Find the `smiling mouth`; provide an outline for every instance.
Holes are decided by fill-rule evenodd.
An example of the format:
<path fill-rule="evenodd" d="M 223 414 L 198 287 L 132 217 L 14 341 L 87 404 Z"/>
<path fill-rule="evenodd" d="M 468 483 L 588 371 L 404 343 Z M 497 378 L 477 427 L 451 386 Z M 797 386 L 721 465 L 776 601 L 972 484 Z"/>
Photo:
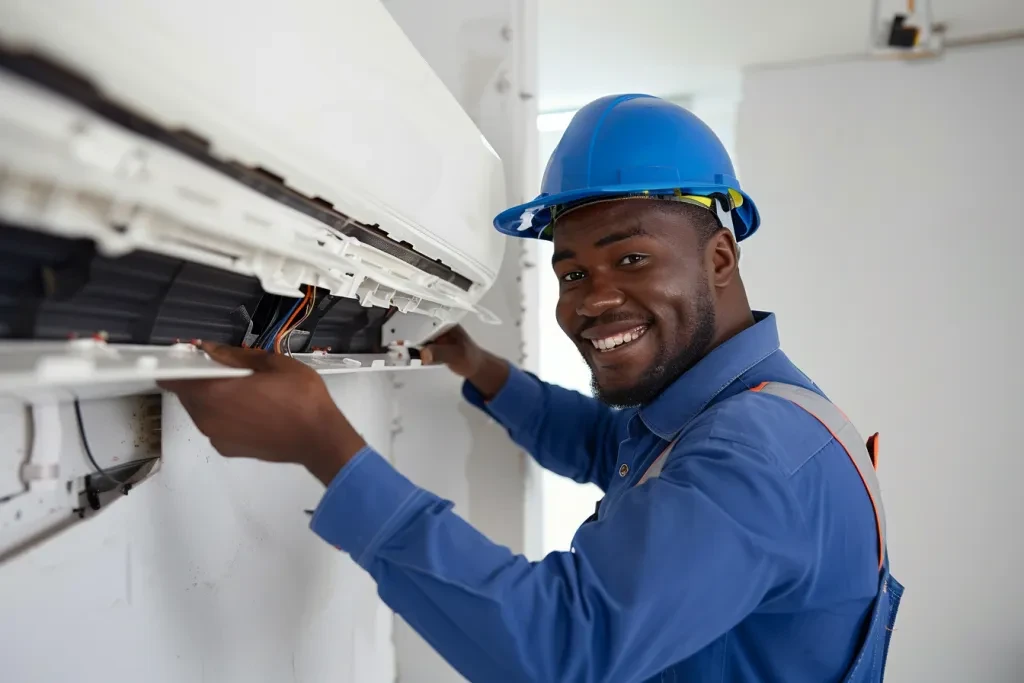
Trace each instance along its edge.
<path fill-rule="evenodd" d="M 642 337 L 649 330 L 649 325 L 640 325 L 628 331 L 604 338 L 588 340 L 599 353 L 606 353 L 629 345 Z"/>

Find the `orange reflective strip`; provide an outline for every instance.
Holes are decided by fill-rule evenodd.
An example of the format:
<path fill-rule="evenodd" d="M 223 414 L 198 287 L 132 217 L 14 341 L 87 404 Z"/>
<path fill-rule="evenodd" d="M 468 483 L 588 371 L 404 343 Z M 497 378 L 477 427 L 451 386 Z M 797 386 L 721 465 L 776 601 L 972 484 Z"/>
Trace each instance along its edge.
<path fill-rule="evenodd" d="M 876 531 L 879 542 L 879 569 L 883 568 L 884 560 L 884 552 L 885 546 L 882 528 L 881 518 L 877 504 L 865 477 L 856 461 L 836 434 L 816 415 L 810 411 L 806 411 L 816 418 L 822 425 L 826 427 L 835 440 L 844 450 L 855 467 L 860 477 L 871 502 L 876 521 Z"/>
<path fill-rule="evenodd" d="M 876 433 L 867 439 L 867 446 L 872 462 L 874 468 L 877 472 L 878 467 L 879 447 L 879 433 Z"/>

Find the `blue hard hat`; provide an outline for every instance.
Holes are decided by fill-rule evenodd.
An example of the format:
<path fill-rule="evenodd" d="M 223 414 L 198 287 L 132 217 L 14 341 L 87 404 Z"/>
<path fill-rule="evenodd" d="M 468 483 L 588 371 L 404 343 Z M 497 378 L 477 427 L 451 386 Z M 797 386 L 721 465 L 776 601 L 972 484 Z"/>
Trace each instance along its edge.
<path fill-rule="evenodd" d="M 731 225 L 738 242 L 754 233 L 759 225 L 759 216 L 755 204 L 741 189 L 728 154 L 718 137 L 703 121 L 682 107 L 649 95 L 629 94 L 603 97 L 588 104 L 576 113 L 551 157 L 544 174 L 540 195 L 530 202 L 505 210 L 494 219 L 495 228 L 506 235 L 550 239 L 553 213 L 568 206 L 620 196 L 681 197 L 712 198 L 705 205 Z"/>

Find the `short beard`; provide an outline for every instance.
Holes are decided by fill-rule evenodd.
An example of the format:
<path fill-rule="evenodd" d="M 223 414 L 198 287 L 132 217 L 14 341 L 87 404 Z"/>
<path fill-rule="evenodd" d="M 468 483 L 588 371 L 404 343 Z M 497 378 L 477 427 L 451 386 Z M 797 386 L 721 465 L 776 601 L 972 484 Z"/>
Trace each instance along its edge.
<path fill-rule="evenodd" d="M 661 394 L 665 389 L 706 355 L 714 338 L 715 330 L 715 310 L 709 287 L 703 286 L 695 304 L 696 314 L 689 344 L 673 356 L 669 356 L 670 351 L 664 348 L 652 364 L 631 387 L 604 389 L 598 383 L 596 377 L 592 375 L 591 386 L 594 396 L 603 403 L 616 408 L 632 408 L 649 404 Z"/>

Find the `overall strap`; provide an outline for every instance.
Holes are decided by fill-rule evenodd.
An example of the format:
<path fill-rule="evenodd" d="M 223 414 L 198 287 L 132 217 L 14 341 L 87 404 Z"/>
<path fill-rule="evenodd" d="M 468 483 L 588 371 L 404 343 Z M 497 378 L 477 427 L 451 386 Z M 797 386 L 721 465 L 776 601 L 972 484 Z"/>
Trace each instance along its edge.
<path fill-rule="evenodd" d="M 880 486 L 875 469 L 877 462 L 877 433 L 865 443 L 854 426 L 840 409 L 819 394 L 801 387 L 777 382 L 766 382 L 751 391 L 776 396 L 793 402 L 814 417 L 827 429 L 846 452 L 859 474 L 874 509 L 878 539 L 879 555 L 879 569 L 881 570 L 886 558 L 886 522 Z M 667 459 L 681 435 L 673 439 L 651 464 L 635 485 L 638 486 L 660 475 Z"/>
<path fill-rule="evenodd" d="M 673 439 L 651 464 L 634 486 L 638 486 L 653 478 L 659 477 L 662 471 L 666 461 L 672 450 L 681 437 L 681 435 Z"/>
<path fill-rule="evenodd" d="M 773 395 L 790 401 L 799 406 L 818 420 L 844 449 L 858 472 L 872 504 L 876 520 L 879 548 L 879 568 L 881 569 L 885 561 L 886 535 L 886 521 L 880 485 L 876 472 L 877 457 L 868 450 L 877 448 L 877 434 L 866 442 L 843 412 L 828 400 L 815 392 L 802 387 L 776 382 L 767 382 L 752 390 L 756 392 Z"/>

